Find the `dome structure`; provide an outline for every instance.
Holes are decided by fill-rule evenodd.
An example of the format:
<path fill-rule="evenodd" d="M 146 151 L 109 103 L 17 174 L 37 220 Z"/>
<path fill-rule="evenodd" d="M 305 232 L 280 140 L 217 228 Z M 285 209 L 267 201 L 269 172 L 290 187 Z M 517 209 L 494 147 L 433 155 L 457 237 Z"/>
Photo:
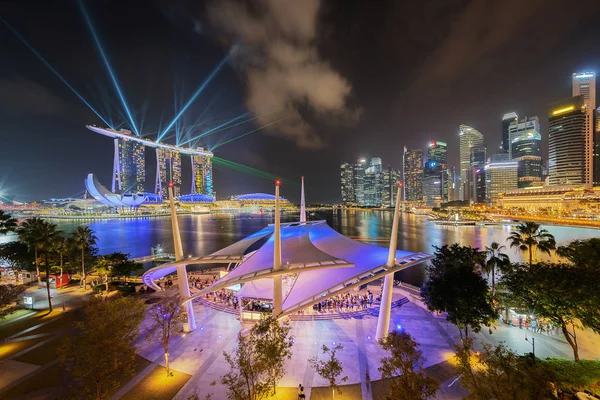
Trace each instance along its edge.
<path fill-rule="evenodd" d="M 180 197 L 175 198 L 176 201 L 187 203 L 211 203 L 215 201 L 215 197 L 203 194 L 197 193 L 192 193 L 194 194 L 189 194 L 178 196 Z"/>
<path fill-rule="evenodd" d="M 275 195 L 271 194 L 263 193 L 252 193 L 248 194 L 244 194 L 240 195 L 232 196 L 231 200 L 244 201 L 275 201 Z M 280 200 L 286 200 L 286 199 L 280 196 Z"/>

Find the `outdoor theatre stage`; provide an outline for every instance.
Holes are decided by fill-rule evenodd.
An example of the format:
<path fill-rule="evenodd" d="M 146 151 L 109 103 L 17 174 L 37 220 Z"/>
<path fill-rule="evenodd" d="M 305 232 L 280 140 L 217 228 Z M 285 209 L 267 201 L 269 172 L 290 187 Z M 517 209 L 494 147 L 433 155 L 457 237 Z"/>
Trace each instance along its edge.
<path fill-rule="evenodd" d="M 185 259 L 150 269 L 143 276 L 144 284 L 160 290 L 154 281 L 177 271 L 177 267 L 221 263 L 230 266 L 231 271 L 208 287 L 187 298 L 183 302 L 188 302 L 207 293 L 237 284 L 242 284 L 242 288 L 236 295 L 244 298 L 273 299 L 273 277 L 286 275 L 288 284 L 283 290 L 282 305 L 279 317 L 284 317 L 306 308 L 324 299 L 355 288 L 393 273 L 420 263 L 430 258 L 429 254 L 396 251 L 394 266 L 388 266 L 388 249 L 359 242 L 340 234 L 327 225 L 325 221 L 281 223 L 281 269 L 274 269 L 274 250 L 275 242 L 274 225 L 270 225 L 259 231 L 221 250 L 206 256 Z M 262 241 L 264 242 L 257 250 L 253 250 Z"/>

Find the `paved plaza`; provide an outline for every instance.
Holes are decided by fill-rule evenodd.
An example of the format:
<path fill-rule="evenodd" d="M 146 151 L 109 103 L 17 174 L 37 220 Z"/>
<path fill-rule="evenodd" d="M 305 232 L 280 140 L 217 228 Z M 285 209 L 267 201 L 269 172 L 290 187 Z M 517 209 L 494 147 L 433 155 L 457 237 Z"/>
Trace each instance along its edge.
<path fill-rule="evenodd" d="M 281 387 L 294 387 L 301 383 L 310 391 L 312 387 L 327 386 L 326 382 L 312 371 L 307 359 L 320 355 L 321 346 L 340 343 L 345 347 L 339 354 L 349 384 L 361 384 L 362 399 L 372 399 L 369 381 L 379 380 L 381 376 L 378 370 L 379 360 L 386 355 L 375 340 L 377 317 L 370 315 L 353 318 L 344 318 L 310 321 L 290 321 L 294 338 L 293 356 L 287 363 L 287 373 L 280 383 Z M 175 339 L 170 352 L 171 365 L 173 369 L 193 376 L 178 394 L 176 399 L 187 399 L 190 395 L 214 392 L 216 398 L 225 398 L 225 387 L 220 384 L 220 377 L 230 370 L 223 356 L 224 351 L 230 352 L 235 349 L 237 335 L 241 327 L 236 315 L 216 310 L 206 305 L 195 302 L 194 307 L 198 327 L 196 331 Z M 436 316 L 424 309 L 417 299 L 401 289 L 394 288 L 394 301 L 405 296 L 411 301 L 392 309 L 391 326 L 396 329 L 402 329 L 411 334 L 419 344 L 427 367 L 446 361 L 454 355 L 454 344 L 458 339 L 458 330 L 442 316 Z M 505 343 L 518 353 L 531 352 L 531 345 L 524 337 L 536 339 L 536 355 L 540 357 L 559 357 L 572 358 L 570 347 L 560 336 L 550 336 L 546 334 L 535 334 L 528 330 L 510 327 L 500 323 L 489 334 L 486 329 L 475 336 L 476 346 L 481 349 L 481 341 L 494 344 Z M 578 335 L 581 347 L 580 353 L 583 358 L 600 358 L 600 336 L 589 332 L 582 332 Z M 159 364 L 163 364 L 161 349 L 140 339 L 140 355 Z M 441 388 L 447 398 L 461 398 L 460 385 L 447 386 L 451 379 Z M 373 285 L 372 289 L 376 294 L 379 288 Z M 216 382 L 216 386 L 210 386 L 211 382 Z"/>

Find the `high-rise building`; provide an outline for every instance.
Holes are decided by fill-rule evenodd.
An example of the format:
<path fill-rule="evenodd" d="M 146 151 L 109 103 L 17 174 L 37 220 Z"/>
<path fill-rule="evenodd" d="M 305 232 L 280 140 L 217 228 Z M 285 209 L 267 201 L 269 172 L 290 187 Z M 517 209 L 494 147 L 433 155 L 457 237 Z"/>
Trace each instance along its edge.
<path fill-rule="evenodd" d="M 586 119 L 585 123 L 586 135 L 585 149 L 586 155 L 586 171 L 584 184 L 590 187 L 593 185 L 594 179 L 593 175 L 594 171 L 593 161 L 595 132 L 594 120 L 594 116 L 596 108 L 596 77 L 594 72 L 584 72 L 582 73 L 574 73 L 572 76 L 572 97 L 582 96 L 584 105 L 586 107 L 585 112 Z"/>
<path fill-rule="evenodd" d="M 199 155 L 191 155 L 192 171 L 192 182 L 191 193 L 204 194 L 204 195 L 213 196 L 212 170 L 212 162 L 211 157 Z"/>
<path fill-rule="evenodd" d="M 593 186 L 600 186 L 600 107 L 595 110 L 595 133 L 594 138 L 593 161 Z"/>
<path fill-rule="evenodd" d="M 511 190 L 517 189 L 518 183 L 518 162 L 514 161 L 505 161 L 505 159 L 497 158 L 492 157 L 491 161 L 485 166 L 486 186 L 486 198 L 487 202 L 496 205 L 499 201 L 501 197 L 501 194 Z"/>
<path fill-rule="evenodd" d="M 485 165 L 487 160 L 487 149 L 483 146 L 474 146 L 470 148 L 470 169 L 467 175 L 467 180 L 470 184 L 466 186 L 465 200 L 469 200 L 474 203 L 481 203 L 485 201 L 486 193 Z"/>
<path fill-rule="evenodd" d="M 447 160 L 447 143 L 439 141 L 431 141 L 428 146 L 428 159 L 424 169 L 423 182 L 423 195 L 428 205 L 437 205 L 448 200 Z"/>
<path fill-rule="evenodd" d="M 355 165 L 353 164 L 343 162 L 340 167 L 341 189 L 341 196 L 343 205 L 353 205 L 357 204 L 356 198 L 355 187 L 355 177 L 354 173 L 355 169 Z"/>
<path fill-rule="evenodd" d="M 587 113 L 584 97 L 580 95 L 550 104 L 549 113 L 549 185 L 562 185 L 566 184 L 581 185 L 591 184 L 591 154 L 586 151 L 588 141 L 586 123 Z"/>
<path fill-rule="evenodd" d="M 397 185 L 400 181 L 401 174 L 399 170 L 395 170 L 390 166 L 386 167 L 388 168 L 383 169 L 382 174 L 383 179 L 382 186 L 382 205 L 385 207 L 395 207 L 397 195 Z"/>
<path fill-rule="evenodd" d="M 364 191 L 363 200 L 363 205 L 369 207 L 380 207 L 383 203 L 382 193 L 383 191 L 383 186 L 382 163 L 381 158 L 374 157 L 369 160 L 369 164 L 364 173 L 363 193 Z"/>
<path fill-rule="evenodd" d="M 168 184 L 173 182 L 173 192 L 175 197 L 179 197 L 181 194 L 181 154 L 177 151 L 164 148 L 156 148 L 157 164 L 157 168 L 155 193 L 165 199 L 169 199 L 168 192 Z"/>
<path fill-rule="evenodd" d="M 404 201 L 411 202 L 421 202 L 423 198 L 422 184 L 423 176 L 423 150 L 408 150 L 405 145 L 403 156 L 403 177 Z"/>
<path fill-rule="evenodd" d="M 483 146 L 484 143 L 483 136 L 478 130 L 466 125 L 460 125 L 459 130 L 460 156 L 460 177 L 461 181 L 459 191 L 459 200 L 468 200 L 469 196 L 465 196 L 465 190 L 469 191 L 468 187 L 470 183 L 467 179 L 467 175 L 470 175 L 471 165 L 470 157 L 471 157 L 471 147 Z"/>
<path fill-rule="evenodd" d="M 528 187 L 534 185 L 539 185 L 542 180 L 541 136 L 540 131 L 540 126 L 538 117 L 534 117 L 528 118 L 526 117 L 520 120 L 512 122 L 509 127 L 509 133 L 510 149 L 509 153 L 510 159 L 519 163 L 518 176 L 519 184 L 519 188 Z"/>
<path fill-rule="evenodd" d="M 113 174 L 112 191 L 121 193 L 144 192 L 145 178 L 145 148 L 142 143 L 124 138 L 114 138 L 115 148 L 115 157 L 113 169 Z"/>
<path fill-rule="evenodd" d="M 501 148 L 503 153 L 509 153 L 510 149 L 509 128 L 512 123 L 518 121 L 518 116 L 515 112 L 511 112 L 504 115 L 502 119 L 502 139 Z"/>

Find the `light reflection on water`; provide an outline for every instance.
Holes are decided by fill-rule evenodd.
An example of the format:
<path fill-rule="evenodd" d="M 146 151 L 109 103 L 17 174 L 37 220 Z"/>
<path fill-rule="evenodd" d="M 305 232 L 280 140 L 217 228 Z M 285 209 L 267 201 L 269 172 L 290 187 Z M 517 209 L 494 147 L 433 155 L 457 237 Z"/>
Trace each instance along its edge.
<path fill-rule="evenodd" d="M 173 245 L 170 220 L 167 216 L 158 218 L 99 220 L 89 221 L 53 220 L 62 231 L 69 232 L 81 225 L 89 225 L 98 238 L 98 244 L 101 254 L 119 251 L 138 257 L 150 254 L 150 248 L 160 243 L 167 252 L 173 252 Z M 506 243 L 506 238 L 512 230 L 512 226 L 439 226 L 429 221 L 427 217 L 410 214 L 402 214 L 397 248 L 409 251 L 431 253 L 435 250 L 431 246 L 440 246 L 457 242 L 462 245 L 468 245 L 482 249 L 496 241 L 507 246 L 505 252 L 514 260 L 522 260 L 522 255 L 509 247 Z M 186 255 L 205 255 L 220 249 L 257 231 L 273 221 L 270 215 L 248 217 L 217 217 L 213 215 L 184 215 L 178 217 L 181 231 L 184 251 Z M 389 245 L 384 240 L 390 236 L 393 215 L 392 211 L 339 211 L 316 212 L 310 219 L 326 219 L 330 225 L 341 233 L 354 238 L 383 240 L 370 243 L 382 246 Z M 555 236 L 558 245 L 563 245 L 573 240 L 600 237 L 600 230 L 587 228 L 556 226 L 543 226 Z M 420 284 L 424 277 L 424 269 L 416 267 L 401 273 L 400 278 L 414 284 Z M 289 221 L 297 220 L 297 216 L 289 216 Z M 539 259 L 548 259 L 547 255 L 540 255 Z"/>

